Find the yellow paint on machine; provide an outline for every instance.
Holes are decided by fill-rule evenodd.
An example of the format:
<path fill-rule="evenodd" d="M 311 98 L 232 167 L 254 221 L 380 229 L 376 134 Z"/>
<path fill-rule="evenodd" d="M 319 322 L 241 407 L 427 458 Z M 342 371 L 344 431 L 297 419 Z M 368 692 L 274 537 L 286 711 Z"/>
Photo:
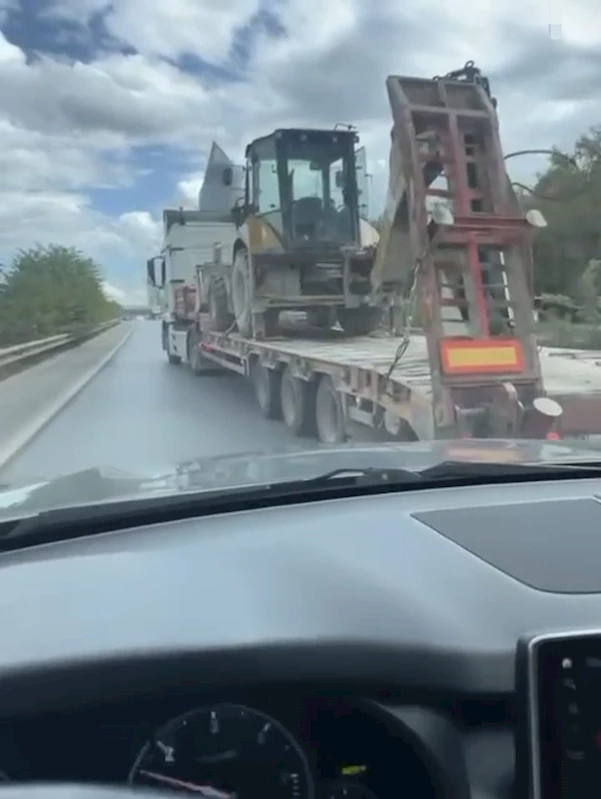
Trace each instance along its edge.
<path fill-rule="evenodd" d="M 281 241 L 273 227 L 266 221 L 254 216 L 250 216 L 245 222 L 242 233 L 242 237 L 249 248 L 251 253 L 259 253 L 267 251 L 276 252 L 282 252 L 283 249 Z"/>

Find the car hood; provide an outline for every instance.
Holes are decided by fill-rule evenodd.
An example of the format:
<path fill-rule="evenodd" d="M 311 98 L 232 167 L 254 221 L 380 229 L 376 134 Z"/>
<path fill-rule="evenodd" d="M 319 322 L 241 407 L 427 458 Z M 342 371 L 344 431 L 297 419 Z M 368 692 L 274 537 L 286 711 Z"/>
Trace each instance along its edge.
<path fill-rule="evenodd" d="M 186 492 L 198 492 L 307 479 L 335 470 L 369 468 L 423 470 L 442 462 L 527 464 L 589 462 L 601 460 L 601 455 L 590 448 L 555 441 L 505 440 L 489 439 L 406 443 L 352 444 L 290 451 L 252 452 L 194 459 L 145 473 L 132 474 L 109 467 L 97 467 L 69 474 L 53 479 L 8 487 L 0 492 L 0 520 L 44 510 L 128 499 L 140 499 Z"/>

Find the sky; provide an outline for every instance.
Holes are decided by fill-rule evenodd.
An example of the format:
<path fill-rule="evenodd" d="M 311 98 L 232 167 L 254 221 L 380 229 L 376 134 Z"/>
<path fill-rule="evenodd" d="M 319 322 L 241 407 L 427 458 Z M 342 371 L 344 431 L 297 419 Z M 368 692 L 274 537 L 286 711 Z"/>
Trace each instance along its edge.
<path fill-rule="evenodd" d="M 384 87 L 387 74 L 433 77 L 474 61 L 490 79 L 498 100 L 504 150 L 558 146 L 569 151 L 578 136 L 601 122 L 601 31 L 598 0 L 502 0 L 464 4 L 461 10 L 440 0 L 285 0 L 0 0 L 0 262 L 7 263 L 21 247 L 52 243 L 78 247 L 101 263 L 110 295 L 127 304 L 146 302 L 145 261 L 160 250 L 162 208 L 176 206 L 194 207 L 211 143 L 215 140 L 240 164 L 245 143 L 280 126 L 332 126 L 339 121 L 356 125 L 368 153 L 373 213 L 384 205 L 391 121 Z M 514 179 L 531 178 L 545 163 L 542 159 L 510 163 Z"/>

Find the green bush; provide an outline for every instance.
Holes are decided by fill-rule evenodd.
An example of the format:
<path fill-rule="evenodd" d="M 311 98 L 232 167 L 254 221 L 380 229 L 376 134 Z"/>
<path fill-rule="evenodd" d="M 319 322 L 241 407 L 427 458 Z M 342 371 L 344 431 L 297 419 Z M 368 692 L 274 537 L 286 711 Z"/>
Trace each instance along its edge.
<path fill-rule="evenodd" d="M 4 347 L 30 340 L 47 337 L 116 318 L 122 313 L 119 305 L 107 298 L 103 290 L 100 268 L 94 261 L 76 249 L 53 244 L 19 251 L 11 264 L 2 274 L 3 280 L 0 284 L 0 346 Z"/>

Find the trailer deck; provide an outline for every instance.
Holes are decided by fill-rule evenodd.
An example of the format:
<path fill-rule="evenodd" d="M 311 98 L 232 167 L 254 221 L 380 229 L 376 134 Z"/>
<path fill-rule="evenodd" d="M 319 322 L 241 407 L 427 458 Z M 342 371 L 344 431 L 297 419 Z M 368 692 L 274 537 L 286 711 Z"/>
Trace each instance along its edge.
<path fill-rule="evenodd" d="M 352 338 L 337 329 L 315 331 L 291 327 L 280 337 L 262 341 L 253 341 L 233 333 L 228 335 L 207 333 L 202 350 L 209 358 L 223 363 L 223 357 L 229 359 L 229 367 L 239 364 L 237 371 L 245 374 L 248 357 L 256 356 L 265 364 L 286 363 L 291 365 L 300 376 L 315 372 L 330 374 L 341 389 L 351 392 L 359 399 L 375 399 L 376 386 L 372 375 L 387 376 L 402 338 L 376 335 Z M 601 353 L 544 348 L 540 348 L 540 360 L 546 394 L 559 401 L 564 409 L 563 434 L 583 435 L 601 433 Z M 419 437 L 427 437 L 426 417 L 431 413 L 432 385 L 425 336 L 413 334 L 405 353 L 389 376 L 393 389 L 388 405 L 392 411 L 398 402 L 411 406 Z"/>

